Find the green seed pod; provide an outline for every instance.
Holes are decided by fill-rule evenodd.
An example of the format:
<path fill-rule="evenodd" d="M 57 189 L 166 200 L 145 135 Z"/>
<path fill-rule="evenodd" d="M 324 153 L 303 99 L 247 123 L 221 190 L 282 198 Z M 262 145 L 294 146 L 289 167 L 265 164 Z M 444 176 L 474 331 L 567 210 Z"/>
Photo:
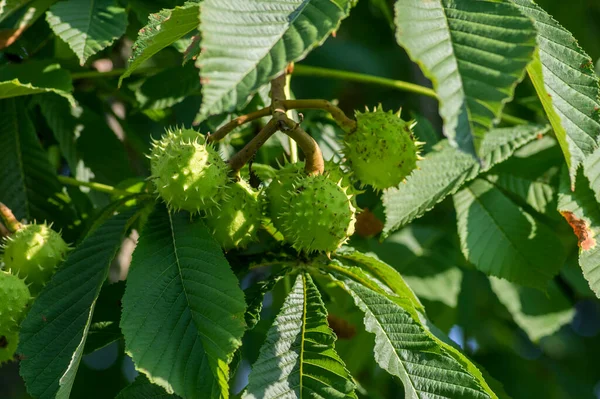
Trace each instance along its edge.
<path fill-rule="evenodd" d="M 385 112 L 380 107 L 373 112 L 356 113 L 357 125 L 356 130 L 346 133 L 344 140 L 344 152 L 348 163 L 355 175 L 363 184 L 367 184 L 378 190 L 396 186 L 403 181 L 417 166 L 417 160 L 419 160 L 419 147 L 421 143 L 415 141 L 412 131 L 415 122 L 407 122 L 401 119 L 399 113 Z"/>
<path fill-rule="evenodd" d="M 208 227 L 212 229 L 214 238 L 219 242 L 223 249 L 227 250 L 235 248 L 242 248 L 252 241 L 256 240 L 262 219 L 262 201 L 257 191 L 253 190 L 244 180 L 229 185 L 228 198 L 221 202 L 219 210 L 213 210 L 206 215 L 205 221 Z"/>
<path fill-rule="evenodd" d="M 194 130 L 186 129 L 177 129 L 173 131 L 168 131 L 158 142 L 154 142 L 152 152 L 150 157 L 152 177 L 158 193 L 171 209 L 178 210 L 182 209 L 193 213 L 209 209 L 216 206 L 224 197 L 224 188 L 228 181 L 228 168 L 226 164 L 212 145 L 206 143 L 204 137 Z"/>
<path fill-rule="evenodd" d="M 323 251 L 328 253 L 334 251 L 345 242 L 354 233 L 355 215 L 355 209 L 352 204 L 351 197 L 344 188 L 324 175 L 310 176 L 298 180 L 289 194 L 286 201 L 288 205 L 287 210 L 281 214 L 281 221 L 285 238 L 299 251 L 311 252 L 316 251 Z"/>
<path fill-rule="evenodd" d="M 0 330 L 5 331 L 12 330 L 16 331 L 26 313 L 27 307 L 31 299 L 31 295 L 27 286 L 23 280 L 16 276 L 7 272 L 0 271 Z"/>
<path fill-rule="evenodd" d="M 288 163 L 280 169 L 265 190 L 265 195 L 267 202 L 267 212 L 274 226 L 277 230 L 282 231 L 281 214 L 288 208 L 287 199 L 297 180 L 307 176 L 304 172 L 304 162 Z"/>
<path fill-rule="evenodd" d="M 8 239 L 3 258 L 6 270 L 17 276 L 24 279 L 29 286 L 32 293 L 36 295 L 52 276 L 55 272 L 57 267 L 64 259 L 69 248 L 60 235 L 45 224 L 30 224 L 24 226 Z"/>

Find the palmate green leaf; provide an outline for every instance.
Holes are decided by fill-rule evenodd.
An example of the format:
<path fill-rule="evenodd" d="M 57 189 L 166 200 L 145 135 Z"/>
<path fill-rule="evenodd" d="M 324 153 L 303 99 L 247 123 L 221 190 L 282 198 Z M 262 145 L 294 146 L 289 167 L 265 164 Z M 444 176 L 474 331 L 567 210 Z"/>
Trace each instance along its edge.
<path fill-rule="evenodd" d="M 583 271 L 584 276 L 588 282 L 590 287 L 597 297 L 600 298 L 600 247 L 597 242 L 600 234 L 600 207 L 597 202 L 587 179 L 581 170 L 578 172 L 575 183 L 575 190 L 571 191 L 571 183 L 566 170 L 562 173 L 558 202 L 558 210 L 572 227 L 578 239 L 579 249 L 579 263 Z"/>
<path fill-rule="evenodd" d="M 164 9 L 157 13 L 148 15 L 148 24 L 139 31 L 137 39 L 132 48 L 133 53 L 128 62 L 127 68 L 119 80 L 119 87 L 122 82 L 127 77 L 144 62 L 161 50 L 170 45 L 198 27 L 199 21 L 199 4 L 196 2 L 188 2 L 181 6 L 176 7 L 173 9 Z"/>
<path fill-rule="evenodd" d="M 454 203 L 457 214 L 457 222 L 462 251 L 466 258 L 480 270 L 489 275 L 499 277 L 519 284 L 544 290 L 549 279 L 558 273 L 566 258 L 566 253 L 559 239 L 549 227 L 538 221 L 514 203 L 492 184 L 484 179 L 478 179 L 454 195 Z"/>
<path fill-rule="evenodd" d="M 331 33 L 337 29 L 342 19 L 348 16 L 354 0 L 291 0 L 282 2 L 263 0 L 205 0 L 201 6 L 200 28 L 202 36 L 201 46 L 204 49 L 196 61 L 203 81 L 203 103 L 195 122 L 200 122 L 208 116 L 231 111 L 246 104 L 250 96 L 262 86 L 283 72 L 289 62 L 301 60 L 315 47 L 321 44 Z"/>
<path fill-rule="evenodd" d="M 125 388 L 117 395 L 115 399 L 179 399 L 180 397 L 176 395 L 167 393 L 163 388 L 150 382 L 144 375 L 140 374 L 131 385 Z"/>
<path fill-rule="evenodd" d="M 575 314 L 575 310 L 570 302 L 554 281 L 550 281 L 545 293 L 535 289 L 520 286 L 491 276 L 490 281 L 492 289 L 496 294 L 501 303 L 507 308 L 517 325 L 523 329 L 531 340 L 535 342 L 544 337 L 552 334 L 565 324 L 570 323 Z"/>
<path fill-rule="evenodd" d="M 537 31 L 537 40 L 539 48 L 533 63 L 529 65 L 527 70 L 563 151 L 573 182 L 579 164 L 598 147 L 597 142 L 600 131 L 600 117 L 598 113 L 600 108 L 600 89 L 591 58 L 579 46 L 573 36 L 540 7 L 531 0 L 510 0 L 526 16 L 533 20 Z"/>
<path fill-rule="evenodd" d="M 72 81 L 69 72 L 61 68 L 59 64 L 36 60 L 27 62 L 22 64 L 7 64 L 0 67 L 0 99 L 15 97 L 40 93 L 52 92 L 64 97 L 73 105 L 76 103 L 71 93 L 73 90 Z"/>
<path fill-rule="evenodd" d="M 126 9 L 117 6 L 116 0 L 70 0 L 66 1 L 60 1 L 52 6 L 47 13 L 47 22 L 56 35 L 66 42 L 78 58 L 81 65 L 84 65 L 87 59 L 110 45 L 124 34 L 127 26 L 127 18 Z"/>
<path fill-rule="evenodd" d="M 343 362 L 334 350 L 335 335 L 327 324 L 327 313 L 318 290 L 309 274 L 300 274 L 269 331 L 265 342 L 261 348 L 259 356 L 252 368 L 247 389 L 243 396 L 244 399 L 295 398 L 356 398 L 354 392 L 355 386 Z"/>
<path fill-rule="evenodd" d="M 57 230 L 67 228 L 76 220 L 77 216 L 69 204 L 69 200 L 63 192 L 60 184 L 37 137 L 34 126 L 29 116 L 25 102 L 20 99 L 0 100 L 0 158 L 0 201 L 7 205 L 18 219 L 54 222 Z"/>
<path fill-rule="evenodd" d="M 397 0 L 396 5 L 396 38 L 399 44 L 404 47 L 413 61 L 419 64 L 424 73 L 432 82 L 440 102 L 440 114 L 444 122 L 444 133 L 453 145 L 468 153 L 479 155 L 485 135 L 499 119 L 505 103 L 512 99 L 515 87 L 523 78 L 527 64 L 531 61 L 536 45 L 534 27 L 531 20 L 521 14 L 517 8 L 506 0 L 486 1 L 461 0 L 457 1 L 447 0 Z"/>
<path fill-rule="evenodd" d="M 497 397 L 486 384 L 480 372 L 464 357 L 457 359 L 455 354 L 448 350 L 449 346 L 445 345 L 422 327 L 411 314 L 389 298 L 353 281 L 345 281 L 344 286 L 354 299 L 356 304 L 365 314 L 364 322 L 367 330 L 375 335 L 375 359 L 381 368 L 403 381 L 405 398 L 492 398 Z"/>
<path fill-rule="evenodd" d="M 482 144 L 480 154 L 483 166 L 473 157 L 450 146 L 447 141 L 443 141 L 434 147 L 434 151 L 426 155 L 425 159 L 418 163 L 419 169 L 415 171 L 406 179 L 406 183 L 401 184 L 396 188 L 391 188 L 385 191 L 382 198 L 385 208 L 386 220 L 383 235 L 386 236 L 431 209 L 448 195 L 455 193 L 463 184 L 473 179 L 479 174 L 488 170 L 493 166 L 506 160 L 513 154 L 515 150 L 548 131 L 548 127 L 530 125 L 498 129 L 494 129 L 487 134 Z"/>
<path fill-rule="evenodd" d="M 126 343 L 126 348 L 140 371 L 147 375 L 152 382 L 185 398 L 219 398 L 228 396 L 229 364 L 236 349 L 240 346 L 245 325 L 244 320 L 245 305 L 243 293 L 219 246 L 201 220 L 190 221 L 190 216 L 182 213 L 172 214 L 161 204 L 151 214 L 134 253 L 123 302 L 123 312 L 121 327 Z"/>
<path fill-rule="evenodd" d="M 71 391 L 83 352 L 95 305 L 102 286 L 108 275 L 109 267 L 124 237 L 129 221 L 137 210 L 133 209 L 117 215 L 110 219 L 86 237 L 82 243 L 68 256 L 65 262 L 37 298 L 22 325 L 20 335 L 21 340 L 17 353 L 22 354 L 21 375 L 26 383 L 28 392 L 35 398 L 44 399 L 68 399 Z"/>

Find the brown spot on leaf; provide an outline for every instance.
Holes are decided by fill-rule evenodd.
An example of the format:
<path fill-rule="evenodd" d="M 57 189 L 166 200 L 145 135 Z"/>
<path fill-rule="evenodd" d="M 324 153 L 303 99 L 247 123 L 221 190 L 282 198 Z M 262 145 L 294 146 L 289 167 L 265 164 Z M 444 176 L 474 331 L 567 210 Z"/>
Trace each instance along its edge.
<path fill-rule="evenodd" d="M 572 228 L 574 232 L 578 239 L 578 244 L 581 249 L 585 251 L 592 249 L 596 246 L 596 240 L 592 237 L 592 233 L 585 220 L 578 218 L 576 215 L 569 211 L 562 211 L 561 214 L 566 220 Z"/>
<path fill-rule="evenodd" d="M 0 348 L 6 348 L 8 346 L 8 342 L 6 336 L 0 336 Z"/>
<path fill-rule="evenodd" d="M 356 219 L 355 230 L 357 235 L 364 237 L 370 237 L 374 236 L 378 234 L 382 231 L 384 226 L 383 222 L 376 217 L 367 207 L 363 211 L 356 215 Z"/>
<path fill-rule="evenodd" d="M 327 317 L 328 323 L 331 328 L 335 333 L 339 339 L 343 339 L 347 340 L 351 339 L 355 336 L 356 332 L 356 328 L 346 320 L 334 315 L 330 314 Z"/>

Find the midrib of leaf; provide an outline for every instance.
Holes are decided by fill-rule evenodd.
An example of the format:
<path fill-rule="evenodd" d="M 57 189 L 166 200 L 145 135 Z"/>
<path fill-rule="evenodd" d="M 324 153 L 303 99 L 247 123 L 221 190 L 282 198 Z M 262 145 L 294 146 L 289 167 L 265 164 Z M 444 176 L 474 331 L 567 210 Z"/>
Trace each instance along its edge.
<path fill-rule="evenodd" d="M 365 302 L 361 300 L 364 306 L 368 309 L 370 313 L 364 315 L 373 321 L 375 321 L 379 327 L 381 331 L 385 331 L 385 329 L 379 320 L 374 315 L 372 308 Z M 408 379 L 411 385 L 412 391 L 418 394 L 419 390 L 416 388 L 415 384 L 411 375 L 406 368 L 403 362 L 399 362 L 399 363 Z M 384 334 L 385 338 L 389 345 L 389 346 L 393 348 L 398 358 L 403 358 L 398 352 L 394 346 L 388 334 Z"/>
<path fill-rule="evenodd" d="M 303 309 L 301 329 L 300 335 L 301 343 L 300 354 L 299 375 L 300 373 L 299 388 L 300 398 L 304 397 L 303 396 L 303 380 L 304 376 L 303 372 L 304 354 L 305 339 L 306 329 L 306 316 L 307 310 L 306 308 L 308 300 L 307 291 L 306 289 L 307 285 L 306 280 L 304 275 L 302 275 L 303 285 L 303 295 L 304 299 L 303 302 Z"/>
<path fill-rule="evenodd" d="M 95 7 L 95 1 L 97 0 L 91 0 L 91 5 L 88 16 L 86 29 L 84 33 L 84 38 L 83 42 L 84 44 L 83 49 L 85 49 L 87 45 L 89 36 L 89 32 L 92 18 Z"/>
<path fill-rule="evenodd" d="M 389 368 L 389 364 L 380 364 L 381 358 L 377 358 L 378 338 L 385 337 L 386 342 L 390 345 L 396 357 L 394 364 L 402 367 L 414 394 L 407 397 L 429 398 L 432 393 L 435 397 L 446 398 L 437 392 L 432 392 L 417 388 L 417 382 L 412 378 L 404 363 L 417 365 L 424 368 L 439 370 L 438 376 L 455 373 L 466 374 L 475 388 L 461 385 L 451 381 L 436 379 L 431 376 L 417 376 L 422 379 L 432 381 L 437 385 L 456 387 L 473 392 L 476 397 L 497 398 L 484 379 L 480 371 L 455 349 L 438 338 L 427 328 L 423 324 L 416 315 L 404 306 L 395 302 L 391 296 L 375 292 L 355 282 L 342 280 L 342 286 L 353 298 L 356 304 L 365 314 L 364 323 L 367 330 L 376 335 L 375 354 L 378 364 L 389 373 L 396 376 L 404 381 L 399 375 Z M 396 348 L 390 337 L 394 333 L 387 330 L 378 318 L 390 315 L 396 315 L 396 312 L 380 313 L 377 309 L 371 308 L 363 297 L 366 293 L 358 294 L 362 290 L 370 291 L 380 297 L 382 306 L 396 306 L 406 313 L 408 317 L 408 323 L 414 324 L 418 329 L 420 333 L 411 333 L 423 336 L 421 341 L 414 341 L 423 345 L 427 343 L 427 348 L 401 348 L 406 351 L 438 356 L 446 362 L 449 368 L 442 368 L 430 365 L 425 361 L 421 363 L 406 359 Z M 379 331 L 371 327 L 367 321 L 376 321 Z M 402 330 L 401 334 L 411 334 Z M 412 393 L 405 390 L 405 394 Z M 396 320 L 395 325 L 399 324 Z"/>

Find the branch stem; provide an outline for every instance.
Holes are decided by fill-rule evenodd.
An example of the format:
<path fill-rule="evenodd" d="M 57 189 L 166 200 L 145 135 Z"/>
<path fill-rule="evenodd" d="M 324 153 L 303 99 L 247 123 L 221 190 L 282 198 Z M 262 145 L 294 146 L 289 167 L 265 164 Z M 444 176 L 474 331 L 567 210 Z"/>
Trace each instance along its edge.
<path fill-rule="evenodd" d="M 294 69 L 294 74 L 301 76 L 315 76 L 348 80 L 357 82 L 374 84 L 382 86 L 415 93 L 433 98 L 437 98 L 435 91 L 429 88 L 408 82 L 359 73 L 324 68 L 305 65 L 296 65 Z"/>
<path fill-rule="evenodd" d="M 12 234 L 23 227 L 21 223 L 17 219 L 10 208 L 1 202 L 0 203 L 0 218 L 5 226 Z"/>
<path fill-rule="evenodd" d="M 232 120 L 221 127 L 213 134 L 209 136 L 207 140 L 210 142 L 216 142 L 221 140 L 229 133 L 236 128 L 244 124 L 266 116 L 269 116 L 271 113 L 269 106 L 264 108 L 245 115 L 240 116 Z"/>
<path fill-rule="evenodd" d="M 364 83 L 368 83 L 423 95 L 431 98 L 438 99 L 436 92 L 430 88 L 404 81 L 386 78 L 365 74 L 319 67 L 304 65 L 296 65 L 294 69 L 294 74 L 301 76 L 313 76 L 346 80 Z M 502 112 L 501 120 L 507 123 L 517 125 L 526 124 L 530 121 Z"/>
<path fill-rule="evenodd" d="M 277 119 L 271 119 L 255 137 L 251 140 L 237 153 L 229 160 L 229 166 L 235 174 L 238 174 L 241 169 L 255 154 L 262 145 L 279 129 L 279 125 Z"/>
<path fill-rule="evenodd" d="M 134 194 L 136 194 L 125 190 L 118 189 L 112 186 L 100 183 L 94 182 L 83 182 L 67 176 L 58 176 L 58 180 L 62 183 L 66 185 L 76 186 L 89 188 L 95 191 L 102 192 L 114 195 L 121 195 L 125 196 Z"/>
<path fill-rule="evenodd" d="M 282 102 L 286 109 L 322 109 L 328 112 L 345 131 L 353 131 L 356 127 L 356 121 L 346 116 L 346 114 L 338 107 L 326 100 L 318 99 L 303 99 L 301 100 L 286 100 Z"/>
<path fill-rule="evenodd" d="M 289 118 L 283 113 L 277 115 L 277 120 L 285 126 L 281 126 L 281 131 L 293 139 L 298 145 L 302 151 L 305 157 L 305 170 L 308 175 L 321 175 L 324 171 L 324 159 L 320 148 L 313 138 L 301 128 L 300 124 Z"/>

